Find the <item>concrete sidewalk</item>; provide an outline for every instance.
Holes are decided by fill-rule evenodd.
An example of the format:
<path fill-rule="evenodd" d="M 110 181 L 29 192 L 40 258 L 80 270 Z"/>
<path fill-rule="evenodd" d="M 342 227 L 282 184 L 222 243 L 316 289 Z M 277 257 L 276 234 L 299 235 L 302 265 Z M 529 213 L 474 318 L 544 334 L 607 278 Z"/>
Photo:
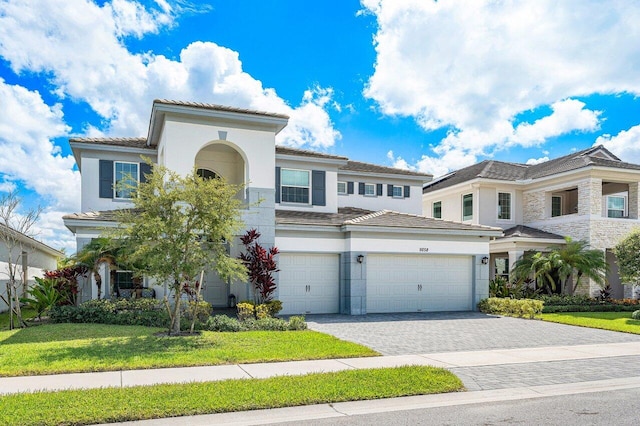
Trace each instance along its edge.
<path fill-rule="evenodd" d="M 470 367 L 525 364 L 542 362 L 592 359 L 631 356 L 640 356 L 640 342 L 562 346 L 436 353 L 374 357 L 268 363 L 264 363 L 140 370 L 15 377 L 0 377 L 0 394 L 40 391 L 51 391 L 69 389 L 83 389 L 107 387 L 124 387 L 165 383 L 180 383 L 214 381 L 233 379 L 263 378 L 284 375 L 300 375 L 318 372 L 332 372 L 351 369 L 394 367 L 404 365 L 427 365 L 452 369 Z M 473 383 L 464 383 L 473 390 Z"/>

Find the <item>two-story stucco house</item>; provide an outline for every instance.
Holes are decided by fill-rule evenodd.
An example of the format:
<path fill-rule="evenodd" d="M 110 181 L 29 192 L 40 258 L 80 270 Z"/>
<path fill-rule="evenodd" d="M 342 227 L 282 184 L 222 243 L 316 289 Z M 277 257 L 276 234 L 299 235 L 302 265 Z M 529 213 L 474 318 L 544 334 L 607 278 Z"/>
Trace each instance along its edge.
<path fill-rule="evenodd" d="M 491 276 L 508 274 L 511 265 L 527 250 L 543 250 L 550 246 L 564 243 L 564 236 L 589 242 L 590 248 L 605 250 L 610 269 L 607 278 L 615 297 L 631 297 L 631 288 L 621 285 L 614 256 L 611 249 L 635 227 L 640 226 L 638 189 L 640 181 L 640 165 L 623 162 L 601 145 L 536 165 L 529 165 L 488 160 L 456 171 L 426 184 L 423 190 L 423 210 L 427 217 L 498 227 L 504 229 L 504 235 L 490 242 Z M 593 283 L 586 284 L 579 290 L 595 294 L 599 287 Z"/>
<path fill-rule="evenodd" d="M 196 168 L 201 175 L 221 177 L 232 183 L 245 185 L 243 219 L 247 229 L 256 228 L 262 233 L 261 243 L 267 247 L 275 245 L 280 249 L 276 297 L 283 301 L 283 313 L 346 313 L 474 310 L 477 301 L 488 294 L 488 270 L 489 240 L 502 234 L 500 229 L 460 222 L 434 220 L 422 216 L 422 186 L 431 179 L 429 175 L 353 161 L 341 156 L 276 146 L 274 137 L 287 125 L 288 117 L 282 115 L 206 104 L 158 100 L 153 102 L 148 137 L 124 139 L 71 139 L 70 144 L 82 176 L 81 212 L 64 216 L 65 225 L 76 235 L 78 249 L 101 233 L 102 229 L 115 225 L 113 210 L 131 206 L 130 194 L 113 190 L 119 180 L 132 175 L 143 181 L 146 170 L 141 155 L 184 175 Z M 251 297 L 248 283 L 224 283 L 213 273 L 206 273 L 203 297 L 215 306 L 225 306 L 231 293 L 241 300 Z M 112 283 L 105 272 L 103 295 L 131 285 L 131 273 L 118 270 Z M 145 278 L 145 285 L 155 287 L 157 297 L 163 297 L 166 288 Z M 231 246 L 230 255 L 237 256 L 241 247 L 237 242 Z M 92 284 L 92 298 L 98 293 Z"/>

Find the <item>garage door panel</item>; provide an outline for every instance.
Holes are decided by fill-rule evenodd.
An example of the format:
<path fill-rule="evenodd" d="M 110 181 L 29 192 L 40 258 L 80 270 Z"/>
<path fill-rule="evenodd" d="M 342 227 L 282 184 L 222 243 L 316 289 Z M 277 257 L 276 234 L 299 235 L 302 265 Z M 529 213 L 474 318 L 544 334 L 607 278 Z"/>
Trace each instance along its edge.
<path fill-rule="evenodd" d="M 428 311 L 457 311 L 472 310 L 472 262 L 470 256 L 421 255 L 369 255 L 367 261 L 367 312 L 405 312 Z"/>
<path fill-rule="evenodd" d="M 339 309 L 339 256 L 335 254 L 289 253 L 281 253 L 279 259 L 279 266 L 280 270 L 278 288 L 279 298 L 283 303 L 283 309 L 281 313 L 286 315 L 312 313 L 337 313 Z"/>

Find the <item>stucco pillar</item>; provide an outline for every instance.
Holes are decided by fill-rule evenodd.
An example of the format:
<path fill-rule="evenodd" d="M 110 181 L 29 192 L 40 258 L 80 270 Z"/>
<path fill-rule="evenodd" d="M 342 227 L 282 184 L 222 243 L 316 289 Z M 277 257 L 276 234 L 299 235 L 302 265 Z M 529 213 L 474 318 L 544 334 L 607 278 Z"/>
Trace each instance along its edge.
<path fill-rule="evenodd" d="M 509 260 L 509 274 L 513 268 L 514 264 L 524 255 L 524 251 L 522 250 L 513 250 L 508 252 Z"/>
<path fill-rule="evenodd" d="M 639 219 L 640 205 L 639 189 L 640 183 L 638 182 L 629 183 L 628 200 L 629 205 L 628 208 L 628 212 L 629 218 L 634 219 Z"/>
<path fill-rule="evenodd" d="M 352 315 L 362 315 L 366 314 L 366 266 L 367 258 L 366 253 L 348 251 L 341 253 L 341 260 L 340 307 L 340 313 Z M 364 255 L 362 263 L 358 263 L 358 255 Z"/>

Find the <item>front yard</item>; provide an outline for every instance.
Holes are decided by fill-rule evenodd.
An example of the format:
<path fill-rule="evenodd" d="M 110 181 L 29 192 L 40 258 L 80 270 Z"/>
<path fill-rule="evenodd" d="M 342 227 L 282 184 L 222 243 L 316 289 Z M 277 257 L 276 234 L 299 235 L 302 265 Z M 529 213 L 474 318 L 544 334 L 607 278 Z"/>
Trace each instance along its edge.
<path fill-rule="evenodd" d="M 340 340 L 328 335 L 312 331 L 257 331 L 233 333 L 210 332 L 204 331 L 200 336 L 178 337 L 158 337 L 153 335 L 163 329 L 134 326 L 125 326 L 94 324 L 52 324 L 0 332 L 0 376 L 40 375 L 61 373 L 120 370 L 264 362 L 372 356 L 378 355 L 375 351 L 360 345 Z"/>
<path fill-rule="evenodd" d="M 640 334 L 640 320 L 635 320 L 631 319 L 631 312 L 573 312 L 569 313 L 546 313 L 540 314 L 540 318 L 546 321 L 579 326 L 636 334 Z"/>

